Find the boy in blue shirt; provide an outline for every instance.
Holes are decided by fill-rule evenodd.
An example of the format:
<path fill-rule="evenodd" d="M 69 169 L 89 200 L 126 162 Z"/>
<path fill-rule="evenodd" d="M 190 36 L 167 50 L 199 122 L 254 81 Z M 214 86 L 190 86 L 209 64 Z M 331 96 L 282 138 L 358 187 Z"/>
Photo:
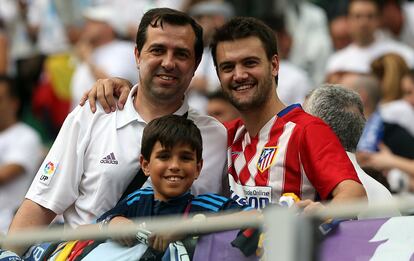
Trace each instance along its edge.
<path fill-rule="evenodd" d="M 207 212 L 214 213 L 225 210 L 236 209 L 251 210 L 250 206 L 240 206 L 232 199 L 214 194 L 208 194 L 193 196 L 190 192 L 191 185 L 200 173 L 203 161 L 201 157 L 202 153 L 202 138 L 199 130 L 192 121 L 182 116 L 168 115 L 152 121 L 146 126 L 143 133 L 140 161 L 141 167 L 145 175 L 151 178 L 153 186 L 138 190 L 130 194 L 113 208 L 101 216 L 97 221 L 104 225 L 110 226 L 114 224 L 127 223 L 132 223 L 131 218 L 143 217 Z M 172 238 L 160 236 L 149 237 L 149 245 L 155 249 L 161 251 L 165 250 Z M 119 241 L 127 246 L 134 243 L 132 239 L 123 239 Z"/>

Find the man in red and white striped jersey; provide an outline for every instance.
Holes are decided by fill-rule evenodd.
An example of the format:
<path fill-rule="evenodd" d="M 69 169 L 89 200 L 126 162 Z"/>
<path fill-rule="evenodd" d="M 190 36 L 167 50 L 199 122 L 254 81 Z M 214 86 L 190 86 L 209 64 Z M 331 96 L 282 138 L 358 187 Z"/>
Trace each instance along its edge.
<path fill-rule="evenodd" d="M 228 165 L 229 181 L 234 198 L 241 203 L 246 202 L 260 209 L 269 203 L 276 202 L 283 193 L 296 193 L 303 201 L 299 204 L 309 210 L 315 206 L 314 201 L 331 199 L 336 202 L 365 197 L 365 192 L 349 159 L 335 134 L 323 121 L 304 112 L 299 104 L 285 106 L 280 100 L 276 92 L 279 62 L 277 54 L 276 39 L 272 30 L 256 18 L 238 18 L 230 20 L 216 32 L 211 47 L 218 75 L 224 92 L 241 114 L 241 119 L 228 123 Z"/>

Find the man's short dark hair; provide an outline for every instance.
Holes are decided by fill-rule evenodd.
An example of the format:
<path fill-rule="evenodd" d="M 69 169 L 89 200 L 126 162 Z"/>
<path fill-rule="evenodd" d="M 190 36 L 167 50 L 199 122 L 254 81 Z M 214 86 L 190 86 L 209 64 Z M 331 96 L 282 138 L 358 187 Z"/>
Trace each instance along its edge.
<path fill-rule="evenodd" d="M 255 37 L 259 38 L 262 43 L 268 59 L 271 60 L 273 56 L 278 54 L 277 49 L 277 44 L 276 37 L 272 29 L 264 23 L 256 18 L 250 17 L 236 17 L 231 19 L 225 24 L 221 27 L 217 29 L 213 37 L 212 43 L 210 45 L 211 50 L 213 58 L 214 64 L 217 69 L 217 65 L 216 52 L 218 43 L 226 41 L 232 41 L 249 37 Z M 277 84 L 277 77 L 276 82 Z"/>
<path fill-rule="evenodd" d="M 210 93 L 206 96 L 209 101 L 212 100 L 222 100 L 230 103 L 230 101 L 229 99 L 222 90 L 217 90 L 215 91 Z"/>
<path fill-rule="evenodd" d="M 159 141 L 164 148 L 172 149 L 174 146 L 181 145 L 189 145 L 192 149 L 196 151 L 197 162 L 200 162 L 202 155 L 202 139 L 200 131 L 193 121 L 188 119 L 184 116 L 172 115 L 168 115 L 153 120 L 144 128 L 141 145 L 141 155 L 147 160 L 149 160 L 153 149 L 156 142 Z"/>
<path fill-rule="evenodd" d="M 136 37 L 136 47 L 140 53 L 147 39 L 147 29 L 149 25 L 154 28 L 159 27 L 163 28 L 164 22 L 171 25 L 184 26 L 190 24 L 195 34 L 195 38 L 196 38 L 194 47 L 195 53 L 195 57 L 196 63 L 200 63 L 203 51 L 203 30 L 201 26 L 191 17 L 185 13 L 180 11 L 168 8 L 155 8 L 151 9 L 144 14 L 139 25 Z"/>

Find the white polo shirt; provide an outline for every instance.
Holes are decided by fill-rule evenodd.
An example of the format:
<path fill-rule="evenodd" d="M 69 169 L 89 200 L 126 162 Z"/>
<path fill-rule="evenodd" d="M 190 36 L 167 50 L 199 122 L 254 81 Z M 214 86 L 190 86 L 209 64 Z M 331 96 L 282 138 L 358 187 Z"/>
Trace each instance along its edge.
<path fill-rule="evenodd" d="M 106 211 L 114 207 L 122 194 L 140 168 L 139 160 L 142 132 L 147 123 L 142 118 L 136 111 L 133 104 L 137 85 L 131 91 L 123 110 L 108 114 L 106 114 L 100 106 L 94 115 L 90 110 L 89 106 L 79 107 L 69 114 L 63 125 L 59 134 L 36 176 L 26 196 L 29 199 L 53 211 L 57 214 L 63 214 L 66 224 L 73 227 L 83 224 L 89 224 Z M 226 163 L 226 151 L 227 137 L 226 130 L 222 124 L 208 116 L 202 116 L 190 108 L 189 109 L 186 99 L 183 104 L 174 114 L 183 115 L 188 111 L 188 118 L 194 121 L 200 129 L 203 140 L 203 153 L 204 165 L 200 176 L 194 184 L 192 189 L 193 193 L 198 194 L 209 192 L 220 193 L 222 189 L 222 182 L 224 170 Z"/>

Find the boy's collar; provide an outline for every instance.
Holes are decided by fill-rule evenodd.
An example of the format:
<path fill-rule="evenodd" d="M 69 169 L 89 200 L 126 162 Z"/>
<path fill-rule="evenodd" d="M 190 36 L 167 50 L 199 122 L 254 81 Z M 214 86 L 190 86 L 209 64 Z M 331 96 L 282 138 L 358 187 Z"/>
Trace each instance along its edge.
<path fill-rule="evenodd" d="M 194 197 L 191 193 L 192 192 L 188 191 L 183 194 L 179 196 L 172 198 L 171 198 L 166 201 L 162 201 L 155 199 L 156 202 L 160 202 L 165 203 L 171 205 L 180 205 L 184 202 L 188 202 L 190 199 Z"/>

